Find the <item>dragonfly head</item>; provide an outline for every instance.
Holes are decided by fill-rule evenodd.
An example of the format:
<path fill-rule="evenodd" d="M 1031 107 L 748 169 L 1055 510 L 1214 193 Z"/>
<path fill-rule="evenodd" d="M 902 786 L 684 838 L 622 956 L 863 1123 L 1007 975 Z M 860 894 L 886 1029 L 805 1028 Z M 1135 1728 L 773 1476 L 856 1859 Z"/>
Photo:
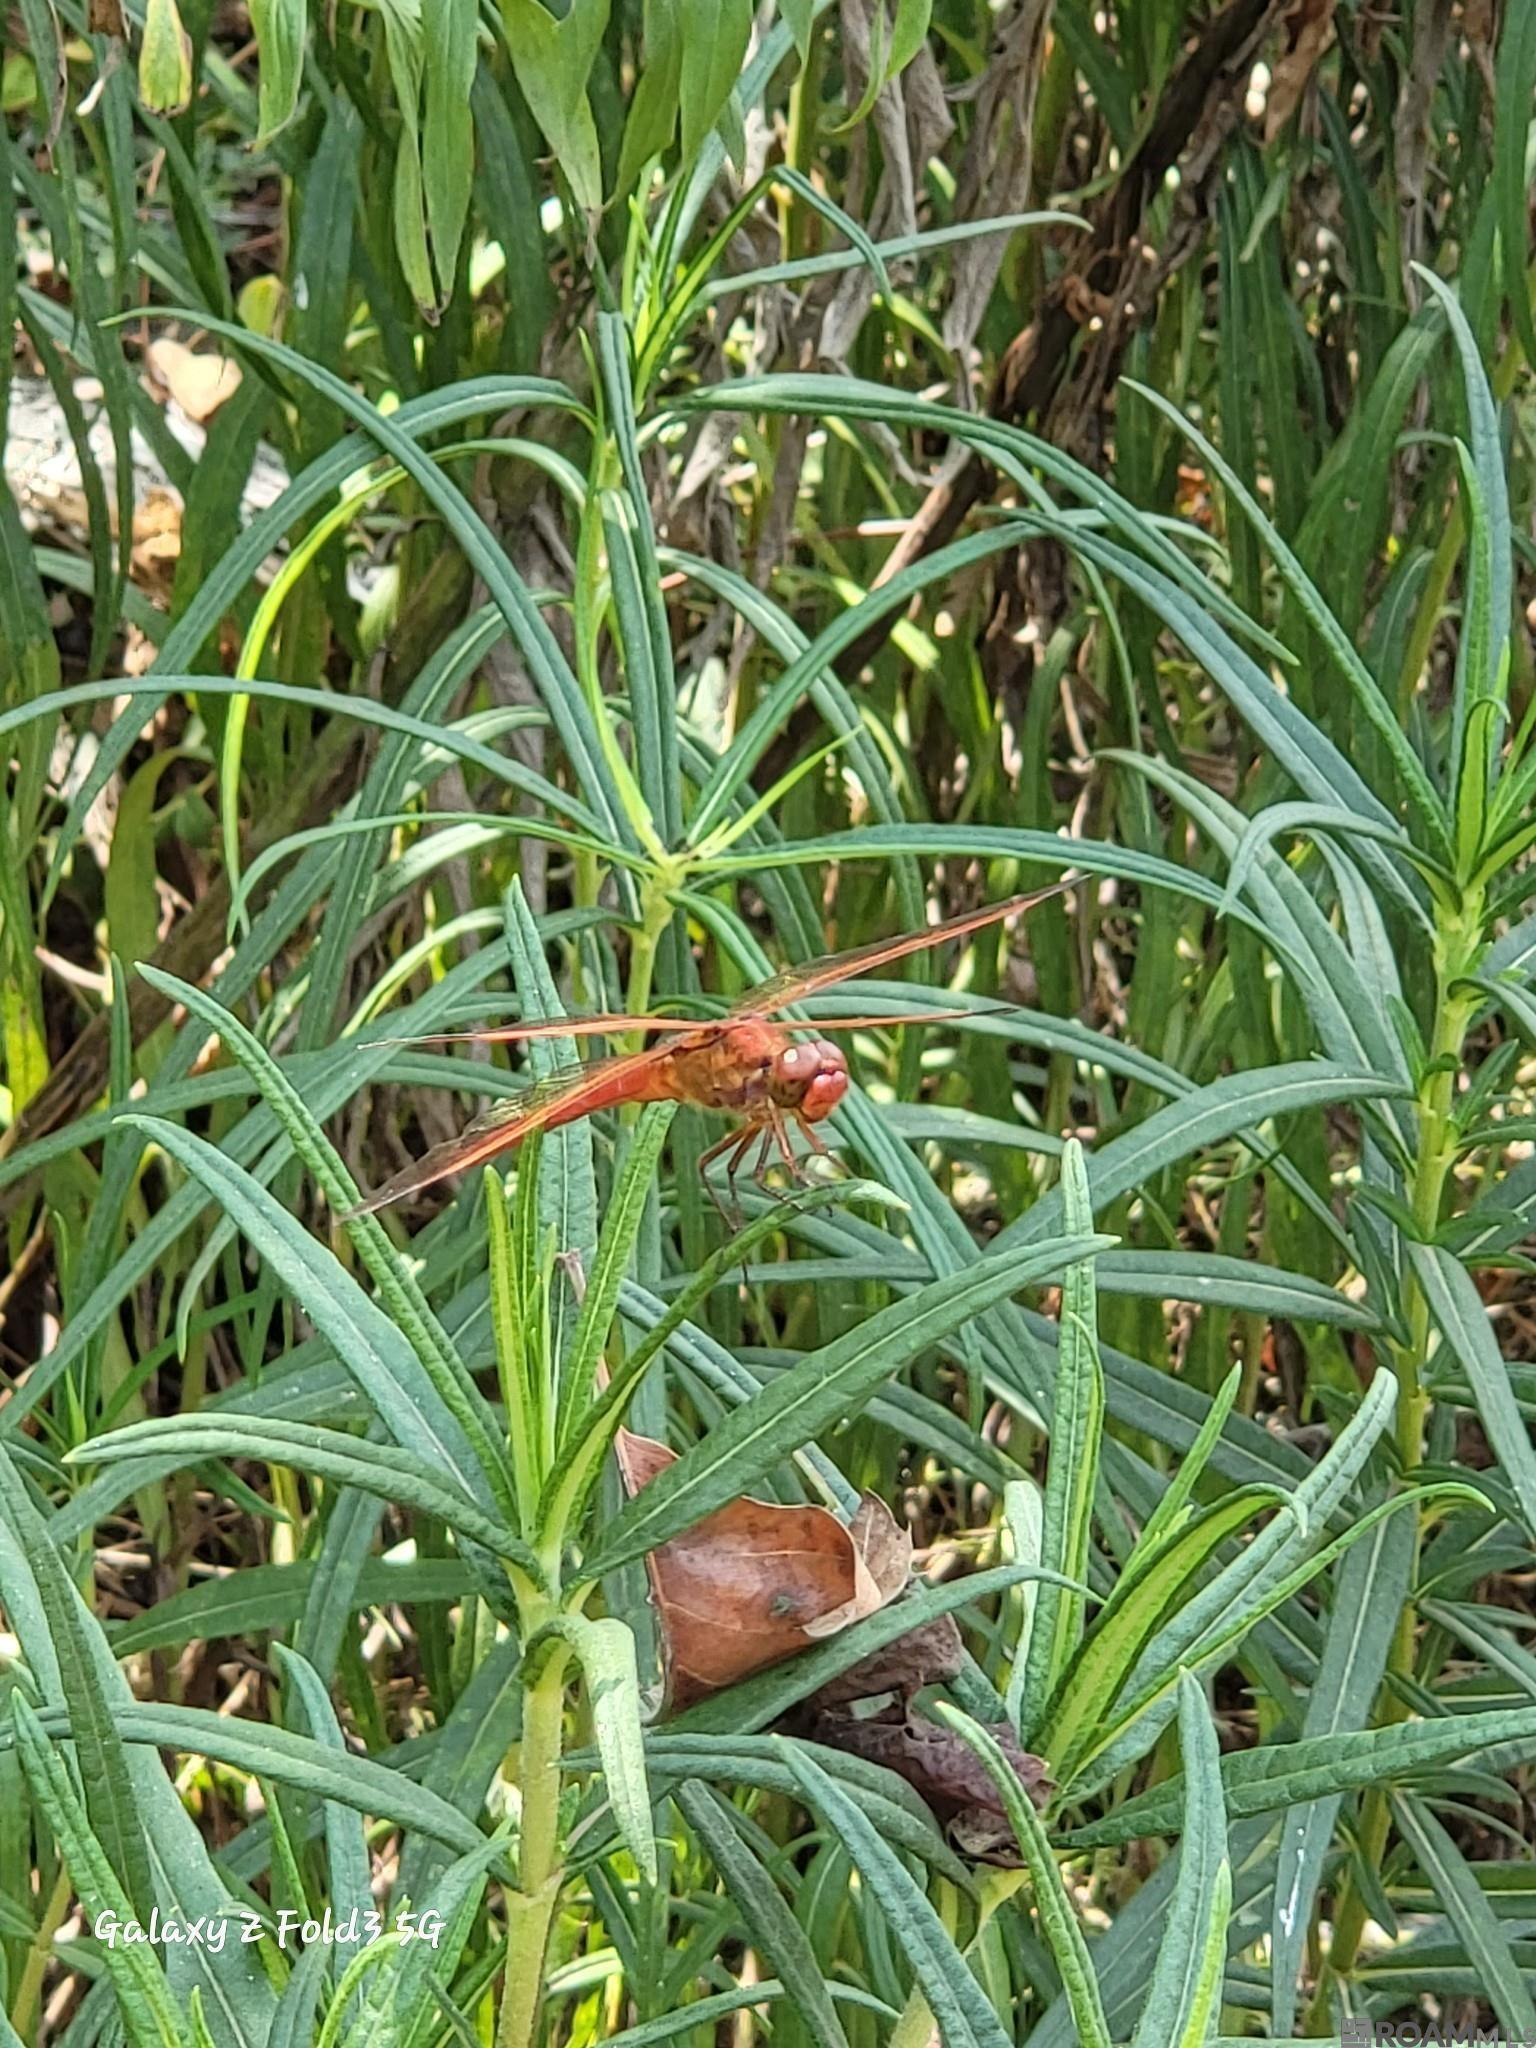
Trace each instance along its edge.
<path fill-rule="evenodd" d="M 826 1040 L 788 1044 L 776 1057 L 771 1080 L 772 1097 L 780 1107 L 795 1110 L 808 1121 L 816 1121 L 830 1114 L 846 1093 L 849 1083 L 846 1059 L 840 1047 Z"/>

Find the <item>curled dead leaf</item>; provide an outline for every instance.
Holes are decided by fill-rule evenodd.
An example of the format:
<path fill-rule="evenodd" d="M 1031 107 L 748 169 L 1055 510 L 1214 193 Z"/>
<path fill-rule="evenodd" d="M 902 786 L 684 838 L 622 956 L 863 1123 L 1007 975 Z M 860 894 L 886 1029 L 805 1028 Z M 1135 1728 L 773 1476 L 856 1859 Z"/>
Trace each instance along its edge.
<path fill-rule="evenodd" d="M 911 1579 L 912 1542 L 883 1501 L 866 1495 L 849 1525 L 818 1505 L 779 1505 L 741 1496 L 647 1555 L 666 1673 L 664 1709 L 673 1713 L 809 1647 L 896 1601 Z M 918 1625 L 844 1671 L 801 1703 L 781 1725 L 816 1742 L 878 1762 L 904 1778 L 928 1803 L 970 1860 L 1010 1866 L 1018 1862 L 1017 1842 L 997 1789 L 974 1754 L 953 1732 L 915 1714 L 911 1700 L 921 1687 L 955 1677 L 964 1662 L 963 1644 L 953 1616 L 944 1615 Z M 659 1441 L 620 1429 L 614 1452 L 626 1490 L 633 1497 L 675 1461 L 676 1454 Z M 1022 1750 L 1012 1729 L 1001 1723 L 991 1730 L 1031 1798 L 1043 1806 L 1048 1790 L 1044 1764 Z"/>
<path fill-rule="evenodd" d="M 866 1496 L 851 1526 L 815 1505 L 781 1506 L 743 1496 L 648 1554 L 647 1565 L 664 1650 L 667 1708 L 673 1712 L 790 1656 L 886 1605 L 905 1585 L 910 1573 L 911 1540 L 882 1501 Z M 674 1461 L 676 1454 L 657 1441 L 621 1429 L 614 1448 L 627 1492 L 635 1494 Z"/>
<path fill-rule="evenodd" d="M 964 1645 L 954 1618 L 946 1613 L 916 1626 L 897 1639 L 859 1661 L 815 1691 L 810 1703 L 814 1708 L 833 1707 L 895 1693 L 905 1698 L 926 1685 L 941 1683 L 958 1675 L 964 1663 Z"/>
<path fill-rule="evenodd" d="M 1290 44 L 1273 68 L 1265 103 L 1264 139 L 1267 146 L 1281 132 L 1299 104 L 1319 61 L 1332 42 L 1336 0 L 1301 0 L 1287 20 Z"/>
<path fill-rule="evenodd" d="M 918 1716 L 906 1702 L 874 1715 L 822 1711 L 810 1717 L 806 1731 L 813 1741 L 882 1765 L 913 1787 L 946 1826 L 957 1848 L 971 1860 L 1015 1868 L 1021 1859 L 1016 1838 L 997 1786 L 969 1746 L 954 1732 Z M 1037 1809 L 1046 1805 L 1050 1787 L 1043 1761 L 1023 1750 L 1011 1726 L 1000 1722 L 988 1728 Z"/>

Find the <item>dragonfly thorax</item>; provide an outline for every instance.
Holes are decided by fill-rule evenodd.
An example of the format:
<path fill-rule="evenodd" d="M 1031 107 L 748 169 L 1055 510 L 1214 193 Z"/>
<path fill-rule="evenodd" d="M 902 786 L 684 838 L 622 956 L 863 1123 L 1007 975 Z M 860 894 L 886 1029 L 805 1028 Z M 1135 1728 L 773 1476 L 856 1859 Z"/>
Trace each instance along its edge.
<path fill-rule="evenodd" d="M 809 1122 L 819 1120 L 833 1111 L 848 1090 L 849 1078 L 845 1056 L 839 1047 L 827 1040 L 788 1043 L 775 1057 L 770 1079 L 770 1094 L 778 1107 L 796 1111 Z"/>

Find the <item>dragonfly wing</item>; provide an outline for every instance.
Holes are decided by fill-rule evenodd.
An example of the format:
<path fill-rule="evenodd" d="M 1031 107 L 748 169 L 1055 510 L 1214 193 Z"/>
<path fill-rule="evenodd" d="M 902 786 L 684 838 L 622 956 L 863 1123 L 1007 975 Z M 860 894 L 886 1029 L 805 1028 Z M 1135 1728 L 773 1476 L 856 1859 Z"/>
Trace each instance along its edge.
<path fill-rule="evenodd" d="M 478 1167 L 538 1131 L 553 1128 L 626 1098 L 626 1091 L 654 1061 L 654 1053 L 643 1052 L 563 1065 L 540 1079 L 535 1085 L 476 1118 L 458 1135 L 439 1144 L 344 1215 L 343 1219 L 375 1212 L 454 1174 Z"/>
<path fill-rule="evenodd" d="M 970 1020 L 1017 1007 L 1000 1002 L 983 1007 L 933 1009 L 899 1013 L 814 1017 L 791 1028 L 823 1032 L 921 1026 L 945 1022 Z"/>
<path fill-rule="evenodd" d="M 578 1038 L 600 1035 L 617 1035 L 637 1031 L 677 1034 L 700 1028 L 694 1021 L 663 1016 L 608 1013 L 598 1015 L 532 1021 L 504 1026 L 490 1026 L 470 1031 L 441 1033 L 372 1042 L 390 1044 L 499 1043 L 563 1037 Z"/>
<path fill-rule="evenodd" d="M 1014 897 L 892 940 L 880 941 L 842 953 L 825 956 L 779 974 L 752 989 L 733 1006 L 732 1016 L 770 1014 L 819 990 L 893 961 L 1022 913 L 1076 885 L 1082 878 L 1075 874 L 1047 888 Z"/>

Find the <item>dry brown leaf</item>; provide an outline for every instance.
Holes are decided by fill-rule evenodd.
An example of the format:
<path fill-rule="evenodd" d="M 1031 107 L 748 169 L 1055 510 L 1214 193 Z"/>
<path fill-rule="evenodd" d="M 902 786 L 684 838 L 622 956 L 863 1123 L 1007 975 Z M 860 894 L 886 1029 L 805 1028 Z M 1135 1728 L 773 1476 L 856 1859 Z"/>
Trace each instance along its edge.
<path fill-rule="evenodd" d="M 875 1762 L 903 1778 L 927 1803 L 969 1860 L 1016 1868 L 1022 1857 L 1000 1791 L 970 1747 L 951 1730 L 919 1717 L 903 1704 L 872 1717 L 822 1712 L 811 1721 L 808 1732 L 814 1742 Z M 1043 1760 L 1024 1751 L 1009 1723 L 985 1724 L 1033 1803 L 1043 1810 L 1052 1790 Z"/>
<path fill-rule="evenodd" d="M 668 1707 L 673 1712 L 796 1653 L 887 1604 L 904 1585 L 910 1568 L 910 1540 L 883 1502 L 867 1497 L 851 1527 L 818 1505 L 787 1506 L 741 1497 L 647 1555 L 647 1564 L 665 1657 Z M 621 1429 L 614 1448 L 627 1492 L 635 1494 L 675 1460 L 675 1453 L 656 1441 Z"/>
<path fill-rule="evenodd" d="M 1302 0 L 1288 20 L 1290 43 L 1286 53 L 1277 60 L 1272 73 L 1265 104 L 1265 143 L 1272 143 L 1292 116 L 1320 59 L 1332 42 L 1336 0 Z"/>
<path fill-rule="evenodd" d="M 843 1609 L 835 1609 L 805 1626 L 805 1634 L 814 1640 L 822 1640 L 890 1602 L 905 1587 L 911 1574 L 912 1542 L 910 1531 L 898 1524 L 887 1505 L 875 1496 L 865 1494 L 847 1532 L 854 1553 L 855 1592 Z"/>
<path fill-rule="evenodd" d="M 953 1616 L 945 1613 L 917 1625 L 817 1689 L 809 1704 L 818 1709 L 868 1700 L 893 1692 L 906 1699 L 925 1685 L 940 1683 L 957 1675 L 964 1665 L 964 1644 Z"/>
<path fill-rule="evenodd" d="M 204 424 L 220 406 L 233 397 L 241 382 L 241 370 L 234 361 L 213 353 L 198 353 L 183 343 L 165 337 L 150 344 L 145 353 L 148 366 L 188 417 L 197 424 Z"/>

